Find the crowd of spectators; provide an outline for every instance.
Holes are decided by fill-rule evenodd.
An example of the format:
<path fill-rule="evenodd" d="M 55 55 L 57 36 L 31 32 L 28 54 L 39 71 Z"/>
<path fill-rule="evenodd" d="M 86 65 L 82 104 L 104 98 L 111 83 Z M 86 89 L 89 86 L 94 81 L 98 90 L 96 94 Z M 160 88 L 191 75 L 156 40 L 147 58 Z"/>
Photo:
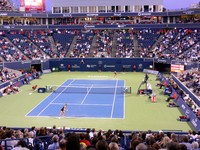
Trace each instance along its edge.
<path fill-rule="evenodd" d="M 13 72 L 8 71 L 10 70 L 5 69 L 1 69 L 0 72 L 0 78 L 1 78 L 0 82 L 3 83 L 11 80 L 12 79 L 17 77 L 17 75 Z"/>
<path fill-rule="evenodd" d="M 3 88 L 2 87 L 0 91 L 2 95 L 10 95 L 10 94 L 19 92 L 19 88 L 13 84 L 12 79 L 14 79 L 18 77 L 18 75 L 14 72 L 10 71 L 7 69 L 1 69 L 0 74 L 1 81 L 0 79 L 1 84 L 8 82 L 9 83 L 8 86 L 7 86 Z"/>
<path fill-rule="evenodd" d="M 82 31 L 78 33 L 78 36 L 75 44 L 73 49 L 70 53 L 70 57 L 75 58 L 82 58 L 89 57 L 90 52 L 93 40 L 95 33 L 93 30 L 84 30 L 86 31 Z"/>
<path fill-rule="evenodd" d="M 119 30 L 116 32 L 117 36 L 117 44 L 115 57 L 120 58 L 130 58 L 134 57 L 134 31 L 132 30 Z"/>
<path fill-rule="evenodd" d="M 163 84 L 164 87 L 165 85 L 165 89 L 166 91 L 166 87 L 170 92 L 165 93 L 170 96 L 168 98 L 166 101 L 169 102 L 169 106 L 171 107 L 175 107 L 177 106 L 176 101 L 180 98 L 182 98 L 184 101 L 190 108 L 193 113 L 196 114 L 197 118 L 199 118 L 200 120 L 200 106 L 189 96 L 190 95 L 186 93 L 172 80 L 174 79 L 168 78 L 168 84 Z M 185 83 L 187 87 L 187 83 L 190 83 L 192 79 L 196 78 L 198 76 L 197 74 L 195 75 L 196 72 L 192 72 L 191 75 L 189 71 L 188 73 L 185 73 L 181 74 L 178 76 L 179 80 L 183 82 L 184 85 Z M 176 93 L 172 92 L 172 88 L 179 94 L 177 95 Z M 187 116 L 179 116 L 182 117 L 189 117 Z M 159 85 L 160 87 L 160 84 Z M 170 101 L 171 100 L 173 101 Z"/>
<path fill-rule="evenodd" d="M 54 38 L 56 48 L 58 53 L 58 57 L 61 58 L 67 57 L 66 56 L 68 51 L 75 36 L 76 34 L 77 36 L 78 32 L 77 30 L 56 30 L 55 32 L 51 31 L 52 36 L 53 34 L 53 40 Z"/>
<path fill-rule="evenodd" d="M 193 71 L 191 72 L 183 73 L 179 75 L 179 80 L 182 82 L 197 95 L 200 96 L 200 75 L 199 71 Z"/>
<path fill-rule="evenodd" d="M 16 94 L 17 93 L 21 90 L 18 89 L 20 88 L 12 84 L 10 85 L 9 85 L 6 87 L 2 89 L 1 88 L 1 93 L 4 95 Z"/>
<path fill-rule="evenodd" d="M 193 46 L 195 45 L 195 43 L 199 42 L 199 35 L 200 31 L 197 29 L 192 30 L 190 29 L 172 29 L 174 30 L 169 30 L 164 33 L 162 40 L 157 43 L 155 47 L 152 51 L 155 56 L 152 57 L 163 58 L 169 58 L 174 59 L 176 58 Z"/>
<path fill-rule="evenodd" d="M 152 46 L 157 40 L 161 34 L 160 30 L 156 29 L 155 30 L 151 29 L 145 29 L 138 31 L 137 34 L 139 44 L 141 47 L 141 48 L 145 49 L 143 48 L 150 50 Z"/>
<path fill-rule="evenodd" d="M 31 40 L 30 40 L 24 36 L 23 37 L 24 33 L 23 31 L 21 32 L 12 31 L 10 34 L 6 34 L 7 38 L 25 55 L 30 59 L 34 60 L 37 59 L 45 59 L 50 58 L 49 56 L 43 53 L 33 44 Z"/>
<path fill-rule="evenodd" d="M 0 0 L 0 11 L 12 11 L 13 10 L 8 0 Z"/>
<path fill-rule="evenodd" d="M 184 61 L 199 61 L 200 57 L 200 29 L 175 29 L 146 29 L 140 30 L 130 29 L 108 30 L 59 30 L 45 31 L 39 30 L 23 31 L 13 31 L 7 32 L 0 36 L 0 53 L 2 57 L 5 61 L 23 61 L 29 59 L 38 59 L 59 58 L 70 57 L 74 58 L 97 57 L 106 57 L 127 58 L 140 57 L 145 58 L 172 59 Z M 5 38 L 3 37 L 7 37 L 14 45 L 14 46 Z M 54 42 L 50 41 L 51 37 Z M 69 47 L 72 45 L 73 43 L 73 47 Z"/>
<path fill-rule="evenodd" d="M 169 23 L 165 21 L 166 22 L 161 22 L 161 19 L 155 19 L 154 17 L 140 16 L 140 19 L 134 17 L 128 16 L 127 17 L 123 16 L 112 16 L 102 17 L 94 16 L 96 17 L 91 17 L 91 19 L 87 18 L 77 17 L 70 17 L 70 19 L 60 18 L 53 18 L 52 24 L 55 25 L 101 25 L 124 25 L 143 24 L 156 24 L 158 25 L 164 23 L 164 24 L 168 24 Z M 30 25 L 39 25 L 43 24 L 40 18 L 28 18 L 20 19 L 17 17 L 13 17 L 15 18 L 9 18 L 5 19 L 2 23 L 4 25 L 13 25 L 17 26 Z M 190 15 L 187 17 L 183 17 L 185 18 L 179 17 L 176 18 L 177 21 L 171 22 L 169 24 L 174 23 L 180 24 L 195 23 L 199 23 L 200 21 L 199 17 L 195 15 Z M 13 11 L 13 6 L 14 5 L 9 3 L 9 0 L 0 0 L 0 11 Z M 18 12 L 19 11 L 15 10 L 14 11 Z"/>
<path fill-rule="evenodd" d="M 185 94 L 183 98 L 186 103 L 196 115 L 200 120 L 200 107 L 190 98 L 188 94 Z"/>
<path fill-rule="evenodd" d="M 41 72 L 34 69 L 34 66 L 30 71 L 26 70 L 27 71 L 23 70 L 23 69 L 18 72 L 14 73 L 16 72 L 13 73 L 7 69 L 1 69 L 4 71 L 1 71 L 1 77 L 2 79 L 5 75 L 7 77 L 5 81 L 3 82 L 2 83 L 0 91 L 1 96 L 9 95 L 11 94 L 15 94 L 21 91 L 19 87 L 25 84 L 30 84 L 30 81 L 34 79 L 39 79 L 41 74 Z M 6 73 L 9 72 L 10 74 Z"/>
<path fill-rule="evenodd" d="M 200 61 L 200 43 L 198 42 L 199 43 L 195 43 L 195 44 L 190 51 L 187 51 L 178 57 L 179 60 L 183 60 L 187 63 L 188 62 L 196 62 Z"/>
<path fill-rule="evenodd" d="M 26 60 L 26 58 L 24 54 L 23 54 L 19 51 L 4 38 L 1 35 L 0 38 L 0 50 L 1 56 L 6 60 L 4 61 L 10 62 L 17 61 L 21 61 Z"/>
<path fill-rule="evenodd" d="M 189 106 L 191 110 L 197 117 L 198 118 L 200 119 L 200 108 L 195 102 L 192 98 L 190 98 L 189 94 L 184 93 L 177 85 L 177 88 L 174 89 L 177 91 L 179 91 L 180 96 L 181 96 L 185 103 Z M 180 97 L 177 96 L 172 98 L 175 99 L 176 101 L 176 99 Z M 190 116 L 186 116 L 184 117 L 188 117 Z M 177 103 L 175 101 L 173 102 Z"/>
<path fill-rule="evenodd" d="M 25 35 L 34 43 L 42 50 L 52 58 L 57 58 L 57 56 L 56 51 L 51 49 L 50 39 L 49 41 L 48 36 L 49 33 L 45 31 L 43 31 L 37 30 L 39 31 L 26 31 Z"/>
<path fill-rule="evenodd" d="M 140 31 L 137 31 L 138 45 L 139 43 L 140 51 L 140 57 L 149 57 L 154 58 L 156 53 L 157 52 L 153 52 L 152 47 L 157 41 L 161 34 L 162 35 L 164 31 L 165 33 L 165 30 L 151 29 L 144 29 Z"/>
<path fill-rule="evenodd" d="M 190 108 L 192 113 L 193 112 L 200 120 L 200 106 L 188 95 L 190 94 L 185 93 L 171 77 L 166 78 L 166 81 L 162 82 L 157 84 L 157 86 L 160 86 L 160 90 L 163 86 L 164 88 L 164 94 L 169 96 L 166 101 L 167 102 L 169 102 L 169 107 L 176 107 L 178 106 L 177 102 L 179 99 L 180 97 Z M 184 83 L 185 83 L 186 80 L 190 80 L 191 76 L 190 77 L 189 73 L 190 72 L 179 75 L 178 79 Z M 189 116 L 180 116 L 179 119 L 180 120 L 185 118 L 183 117 L 186 117 L 187 121 L 189 121 Z M 173 89 L 177 92 L 172 92 L 174 91 L 171 89 Z M 160 80 L 159 77 L 158 80 Z"/>
<path fill-rule="evenodd" d="M 0 139 L 3 140 L 3 139 L 7 140 L 6 144 L 8 148 L 12 149 L 12 148 L 16 149 L 20 147 L 27 149 L 36 148 L 52 150 L 87 150 L 161 150 L 165 149 L 170 150 L 199 150 L 200 134 L 190 130 L 186 133 L 182 135 L 175 133 L 168 132 L 164 133 L 161 129 L 159 132 L 152 132 L 151 130 L 145 131 L 128 133 L 124 134 L 122 130 L 117 130 L 113 131 L 111 130 L 103 131 L 101 128 L 98 132 L 94 129 L 87 129 L 83 132 L 78 132 L 67 131 L 63 128 L 57 129 L 55 125 L 51 128 L 43 127 L 39 128 L 33 127 L 30 129 L 12 129 L 4 127 L 0 127 Z M 2 141 L 0 146 L 5 147 L 5 141 Z"/>
<path fill-rule="evenodd" d="M 96 44 L 97 44 L 94 51 L 93 52 L 93 57 L 111 57 L 112 47 L 113 43 L 114 31 L 112 30 L 101 30 L 96 33 L 97 39 Z"/>

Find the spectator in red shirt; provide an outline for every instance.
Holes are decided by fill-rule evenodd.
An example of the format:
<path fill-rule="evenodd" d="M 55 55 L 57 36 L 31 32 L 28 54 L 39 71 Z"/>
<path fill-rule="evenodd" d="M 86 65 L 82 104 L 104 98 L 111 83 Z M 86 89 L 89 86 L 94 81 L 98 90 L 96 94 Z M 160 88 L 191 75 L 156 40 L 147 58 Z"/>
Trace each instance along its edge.
<path fill-rule="evenodd" d="M 136 65 L 133 65 L 133 70 L 135 73 L 136 69 Z"/>
<path fill-rule="evenodd" d="M 69 63 L 67 67 L 68 68 L 68 72 L 70 72 L 71 67 Z"/>
<path fill-rule="evenodd" d="M 80 143 L 84 143 L 88 146 L 92 145 L 91 144 L 86 138 L 87 135 L 82 133 L 80 135 Z M 89 136 L 89 135 L 88 134 L 88 136 Z"/>

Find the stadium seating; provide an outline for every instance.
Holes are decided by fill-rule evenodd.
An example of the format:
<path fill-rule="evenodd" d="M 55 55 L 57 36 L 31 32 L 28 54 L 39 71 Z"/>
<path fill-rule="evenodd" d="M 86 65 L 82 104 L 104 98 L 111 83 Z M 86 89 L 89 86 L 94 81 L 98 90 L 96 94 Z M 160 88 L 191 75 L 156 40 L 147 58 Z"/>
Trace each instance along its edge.
<path fill-rule="evenodd" d="M 88 30 L 84 31 L 80 31 L 78 35 L 77 34 L 77 39 L 75 44 L 74 47 L 73 51 L 70 52 L 70 57 L 78 58 L 82 58 L 89 57 L 90 51 L 92 44 L 94 36 L 94 34 L 93 30 Z"/>
<path fill-rule="evenodd" d="M 3 83 L 8 81 L 12 79 L 17 77 L 18 76 L 14 73 L 9 71 L 10 70 L 5 69 L 1 69 L 0 74 L 0 78 L 1 78 L 0 82 Z"/>
<path fill-rule="evenodd" d="M 11 6 L 11 2 L 10 4 L 8 0 L 0 0 L 0 11 L 13 11 L 13 8 Z"/>
<path fill-rule="evenodd" d="M 50 42 L 48 38 L 48 34 L 47 32 L 38 30 L 39 31 L 26 31 L 25 34 L 30 40 L 34 43 L 42 50 L 48 55 L 52 58 L 57 58 L 57 55 L 54 49 L 53 51 L 51 48 Z"/>
<path fill-rule="evenodd" d="M 76 33 L 75 29 L 74 31 L 67 31 L 63 30 L 61 31 L 57 30 L 54 34 L 53 32 L 53 36 L 58 52 L 60 58 L 66 57 L 66 55 L 73 40 Z"/>
<path fill-rule="evenodd" d="M 199 84 L 200 78 L 200 73 L 197 71 L 192 71 L 194 72 L 189 72 L 181 74 L 179 76 L 180 81 L 184 83 L 182 84 L 184 84 L 190 89 L 198 96 L 200 96 L 200 82 Z"/>
<path fill-rule="evenodd" d="M 21 61 L 26 60 L 26 57 L 12 45 L 2 36 L 0 36 L 0 46 L 1 56 L 3 57 L 5 61 L 10 62 L 17 61 Z"/>
<path fill-rule="evenodd" d="M 97 46 L 96 46 L 94 51 L 93 49 L 93 57 L 111 57 L 112 49 L 113 41 L 113 37 L 114 35 L 113 30 L 102 30 L 102 31 L 100 30 L 96 35 L 97 36 L 97 40 L 96 42 Z"/>
<path fill-rule="evenodd" d="M 200 48 L 200 44 L 199 43 L 195 43 L 191 49 L 192 50 L 186 51 L 181 55 L 177 58 L 180 58 L 178 59 L 185 60 L 185 62 L 198 62 L 200 58 L 199 56 Z"/>
<path fill-rule="evenodd" d="M 48 56 L 41 52 L 29 39 L 24 36 L 23 35 L 21 32 L 16 32 L 14 31 L 9 34 L 6 34 L 6 36 L 20 51 L 30 59 L 34 59 L 32 60 L 39 59 L 44 59 L 48 58 Z"/>
<path fill-rule="evenodd" d="M 145 49 L 143 48 L 147 49 L 151 49 L 151 48 L 155 42 L 156 42 L 160 35 L 160 32 L 158 30 L 148 29 L 144 29 L 142 30 L 137 32 L 138 40 L 139 44 L 141 47 L 141 48 Z"/>
<path fill-rule="evenodd" d="M 199 31 L 195 29 L 176 29 L 172 30 L 168 30 L 167 32 L 165 32 L 162 40 L 158 42 L 153 50 L 153 53 L 155 53 L 156 57 L 165 58 L 169 58 L 174 59 L 178 57 L 176 56 L 179 56 L 184 53 L 184 52 L 189 50 L 199 42 Z"/>
<path fill-rule="evenodd" d="M 115 57 L 120 58 L 130 58 L 134 57 L 134 46 L 133 33 L 132 29 L 131 31 L 127 31 L 126 33 L 126 30 L 120 30 L 116 33 L 117 35 L 117 48 L 116 52 Z"/>
<path fill-rule="evenodd" d="M 199 61 L 200 41 L 200 29 L 168 29 L 170 30 L 162 29 L 143 29 L 141 30 L 61 30 L 43 31 L 39 30 L 25 31 L 17 31 L 5 32 L 5 34 L 0 36 L 1 55 L 2 59 L 9 62 L 16 61 L 21 61 L 29 59 L 37 59 L 58 58 L 71 57 L 75 58 L 86 57 L 106 57 L 127 58 L 131 58 L 136 57 L 135 50 L 138 50 L 139 57 L 156 58 L 163 58 L 179 60 L 184 60 L 188 62 L 192 61 L 195 62 Z M 49 37 L 55 41 L 50 43 Z M 8 42 L 6 38 L 8 38 Z"/>
<path fill-rule="evenodd" d="M 97 131 L 95 129 L 73 130 L 67 130 L 62 128 L 58 129 L 54 126 L 50 129 L 45 127 L 37 128 L 33 127 L 30 129 L 25 128 L 13 129 L 2 127 L 0 129 L 0 135 L 1 146 L 6 148 L 11 149 L 18 146 L 36 149 L 47 149 L 49 145 L 53 143 L 55 139 L 53 135 L 58 135 L 59 139 L 58 141 L 60 147 L 62 146 L 70 148 L 72 148 L 71 141 L 74 146 L 80 148 L 82 145 L 85 148 L 93 147 L 94 150 L 98 149 L 98 142 L 105 141 L 106 147 L 113 142 L 117 144 L 120 150 L 126 150 L 135 149 L 140 143 L 144 143 L 148 147 L 158 147 L 158 149 L 168 148 L 172 143 L 176 143 L 178 147 L 181 144 L 189 145 L 191 148 L 194 144 L 194 143 L 199 145 L 199 135 L 194 131 L 190 131 L 187 133 L 183 132 L 182 134 L 178 134 L 174 132 L 173 133 L 169 131 L 167 132 L 162 131 L 154 132 L 150 130 L 146 131 L 139 131 L 131 133 L 129 132 L 123 132 L 120 130 L 114 130 L 116 131 L 109 130 L 105 131 L 101 130 Z M 24 145 L 22 146 L 19 141 L 25 141 Z"/>

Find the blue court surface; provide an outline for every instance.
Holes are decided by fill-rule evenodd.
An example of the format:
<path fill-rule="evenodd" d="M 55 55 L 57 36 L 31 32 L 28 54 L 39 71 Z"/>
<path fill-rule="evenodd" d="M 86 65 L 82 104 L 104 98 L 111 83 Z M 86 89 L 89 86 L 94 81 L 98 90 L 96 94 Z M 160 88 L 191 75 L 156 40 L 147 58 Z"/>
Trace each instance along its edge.
<path fill-rule="evenodd" d="M 125 85 L 124 80 L 75 80 L 71 79 L 64 82 L 61 86 L 57 86 L 56 90 L 53 92 L 27 114 L 26 116 L 37 117 L 59 117 L 60 111 L 64 104 L 67 104 L 67 110 L 65 113 L 65 117 L 70 118 L 124 118 L 124 109 L 125 105 L 124 103 L 125 99 L 125 95 L 122 91 Z"/>

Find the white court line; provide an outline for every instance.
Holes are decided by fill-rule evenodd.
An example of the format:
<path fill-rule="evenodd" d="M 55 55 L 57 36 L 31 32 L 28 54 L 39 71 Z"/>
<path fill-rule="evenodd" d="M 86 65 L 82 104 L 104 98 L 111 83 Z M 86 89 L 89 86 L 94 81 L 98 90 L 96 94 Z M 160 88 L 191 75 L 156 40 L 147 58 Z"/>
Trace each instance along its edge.
<path fill-rule="evenodd" d="M 38 104 L 25 115 L 25 117 L 37 107 L 44 101 L 49 97 L 53 94 L 52 93 L 50 94 L 45 98 Z M 65 81 L 59 86 L 61 86 L 67 81 Z M 60 87 L 56 88 L 57 89 Z"/>
<path fill-rule="evenodd" d="M 87 97 L 93 86 L 93 84 L 92 84 L 88 91 L 87 92 L 87 93 L 83 99 L 81 103 L 82 104 L 83 104 Z"/>
<path fill-rule="evenodd" d="M 62 119 L 60 120 L 67 118 L 67 119 L 71 118 L 72 120 L 72 118 L 79 119 L 118 119 L 122 120 L 124 118 L 112 118 L 108 117 L 110 118 L 100 117 L 82 117 L 84 116 L 79 117 L 73 116 L 75 117 L 62 117 Z M 26 116 L 29 117 L 35 117 L 33 118 L 37 117 L 38 118 L 42 117 L 51 118 L 60 118 L 57 116 Z"/>
<path fill-rule="evenodd" d="M 78 106 L 80 105 L 83 106 L 81 105 L 86 106 L 112 106 L 112 104 L 79 104 L 71 103 L 67 103 L 69 105 Z M 57 105 L 64 105 L 65 103 L 52 103 L 50 104 Z"/>
<path fill-rule="evenodd" d="M 92 85 L 92 89 L 93 87 L 96 88 L 104 88 L 102 89 L 107 88 L 115 88 L 116 86 L 107 85 L 101 84 L 82 84 L 82 85 L 73 84 L 69 86 L 67 85 L 68 86 L 54 85 L 48 85 L 49 87 L 52 86 L 53 87 L 54 86 L 66 88 L 64 87 L 73 87 L 78 89 L 83 88 L 91 88 L 91 85 Z M 123 86 L 117 86 L 119 87 L 125 87 Z"/>
<path fill-rule="evenodd" d="M 76 86 L 90 86 L 92 84 L 74 84 L 70 85 L 75 87 Z"/>
<path fill-rule="evenodd" d="M 108 78 L 110 76 L 92 76 L 90 75 L 87 77 L 92 78 Z"/>
<path fill-rule="evenodd" d="M 114 107 L 116 98 L 116 93 L 118 82 L 118 80 L 116 80 L 115 89 L 113 100 L 111 114 L 111 119 L 113 116 Z"/>
<path fill-rule="evenodd" d="M 107 87 L 105 88 L 110 88 L 115 87 L 110 85 L 111 84 L 89 84 L 91 83 L 87 84 L 74 84 L 70 85 L 70 87 L 74 87 L 81 86 L 80 88 L 85 87 L 86 88 L 90 88 L 91 86 L 92 85 L 93 85 L 93 87 L 103 88 Z M 48 86 L 52 86 L 54 85 L 50 85 Z M 58 86 L 58 85 L 57 84 L 57 86 Z"/>
<path fill-rule="evenodd" d="M 87 80 L 88 81 L 93 80 L 91 81 L 96 80 L 104 80 L 111 81 L 112 80 L 111 77 L 107 78 L 103 78 L 99 77 L 92 79 L 87 79 L 89 78 L 93 78 L 88 76 L 88 78 L 69 78 L 71 79 L 79 81 L 80 80 Z"/>
<path fill-rule="evenodd" d="M 38 116 L 43 112 L 44 112 L 49 105 L 51 105 L 51 104 L 55 99 L 56 101 L 56 98 L 60 96 L 67 87 L 71 84 L 73 84 L 71 83 L 75 81 L 73 80 L 59 93 L 53 100 L 52 98 L 52 100 L 41 112 L 36 116 Z"/>

